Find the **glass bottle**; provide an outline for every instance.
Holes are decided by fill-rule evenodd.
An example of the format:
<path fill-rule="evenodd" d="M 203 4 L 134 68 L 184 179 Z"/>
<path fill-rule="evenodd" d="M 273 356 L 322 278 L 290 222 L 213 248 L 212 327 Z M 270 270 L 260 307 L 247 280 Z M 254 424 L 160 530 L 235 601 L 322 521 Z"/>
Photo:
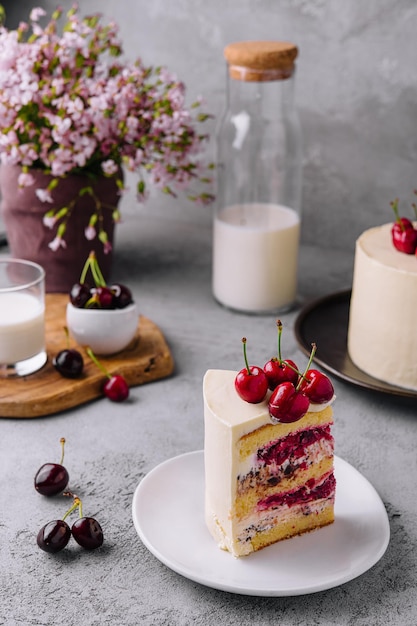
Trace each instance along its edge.
<path fill-rule="evenodd" d="M 299 51 L 295 45 L 287 42 L 263 41 L 248 41 L 230 44 L 223 50 L 227 64 L 227 79 L 226 110 L 217 131 L 217 196 L 213 233 L 213 294 L 218 302 L 234 310 L 253 313 L 269 313 L 285 311 L 293 305 L 296 298 L 301 209 L 302 179 L 302 153 L 300 124 L 294 102 L 295 60 Z"/>

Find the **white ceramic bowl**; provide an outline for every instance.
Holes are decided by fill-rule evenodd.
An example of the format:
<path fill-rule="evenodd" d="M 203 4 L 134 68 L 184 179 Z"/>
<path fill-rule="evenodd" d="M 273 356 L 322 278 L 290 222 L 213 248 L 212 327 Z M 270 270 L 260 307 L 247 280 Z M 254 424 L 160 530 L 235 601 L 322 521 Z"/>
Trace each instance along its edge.
<path fill-rule="evenodd" d="M 96 355 L 109 355 L 120 351 L 127 347 L 135 335 L 139 320 L 135 302 L 122 309 L 91 309 L 77 308 L 68 302 L 66 314 L 67 326 L 70 333 L 80 346 L 89 346 Z"/>

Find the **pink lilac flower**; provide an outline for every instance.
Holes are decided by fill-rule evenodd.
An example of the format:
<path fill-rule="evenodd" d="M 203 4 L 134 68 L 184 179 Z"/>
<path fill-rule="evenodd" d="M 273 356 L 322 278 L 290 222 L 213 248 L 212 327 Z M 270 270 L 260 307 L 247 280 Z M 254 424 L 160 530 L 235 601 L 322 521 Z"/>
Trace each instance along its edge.
<path fill-rule="evenodd" d="M 21 187 L 27 187 L 33 185 L 35 181 L 33 176 L 29 173 L 25 172 L 22 172 L 18 177 L 18 186 Z"/>
<path fill-rule="evenodd" d="M 94 226 L 88 225 L 85 229 L 84 233 L 87 240 L 91 240 L 95 239 L 96 235 L 96 228 L 95 230 Z"/>
<path fill-rule="evenodd" d="M 42 202 L 53 203 L 53 199 L 49 190 L 48 189 L 44 189 L 38 188 L 35 192 L 38 199 Z"/>
<path fill-rule="evenodd" d="M 118 170 L 118 167 L 114 160 L 110 159 L 101 163 L 101 167 L 103 171 L 106 175 L 111 175 L 115 174 Z"/>
<path fill-rule="evenodd" d="M 45 10 L 39 7 L 35 8 L 33 8 L 30 14 L 30 15 L 29 19 L 34 22 L 38 21 L 41 17 L 45 16 L 46 14 Z"/>
<path fill-rule="evenodd" d="M 43 222 L 44 226 L 51 229 L 54 227 L 57 220 L 56 216 L 46 213 L 43 217 Z"/>
<path fill-rule="evenodd" d="M 65 249 L 67 246 L 65 241 L 61 236 L 57 235 L 48 245 L 48 246 L 52 251 L 56 251 L 61 247 Z"/>

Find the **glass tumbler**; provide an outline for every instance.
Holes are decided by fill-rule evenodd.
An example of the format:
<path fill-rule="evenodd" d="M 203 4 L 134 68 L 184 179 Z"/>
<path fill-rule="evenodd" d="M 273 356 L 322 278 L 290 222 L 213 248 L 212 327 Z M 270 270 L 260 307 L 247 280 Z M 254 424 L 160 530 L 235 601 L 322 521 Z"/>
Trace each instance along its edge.
<path fill-rule="evenodd" d="M 0 378 L 29 375 L 40 369 L 47 362 L 47 355 L 45 347 L 45 273 L 42 267 L 32 262 L 18 259 L 5 258 L 0 260 Z"/>

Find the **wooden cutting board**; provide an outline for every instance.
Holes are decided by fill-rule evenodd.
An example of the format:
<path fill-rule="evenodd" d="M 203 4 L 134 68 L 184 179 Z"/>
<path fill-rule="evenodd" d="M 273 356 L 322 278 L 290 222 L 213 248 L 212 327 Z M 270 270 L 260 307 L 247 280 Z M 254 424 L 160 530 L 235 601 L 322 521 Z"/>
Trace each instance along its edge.
<path fill-rule="evenodd" d="M 70 379 L 62 377 L 52 365 L 52 357 L 68 345 L 64 328 L 66 324 L 65 317 L 68 294 L 46 294 L 46 345 L 48 360 L 45 366 L 36 373 L 24 377 L 0 378 L 0 417 L 19 418 L 30 418 L 55 414 L 103 396 L 102 386 L 106 380 L 105 376 L 86 354 L 84 349 L 80 347 L 70 338 L 70 346 L 78 349 L 84 357 L 84 372 L 80 378 Z M 109 357 L 99 356 L 100 360 L 111 374 L 117 373 L 123 375 L 130 386 L 136 386 L 163 378 L 172 374 L 174 367 L 172 355 L 161 331 L 153 322 L 144 316 L 139 316 L 136 336 L 125 350 Z"/>

